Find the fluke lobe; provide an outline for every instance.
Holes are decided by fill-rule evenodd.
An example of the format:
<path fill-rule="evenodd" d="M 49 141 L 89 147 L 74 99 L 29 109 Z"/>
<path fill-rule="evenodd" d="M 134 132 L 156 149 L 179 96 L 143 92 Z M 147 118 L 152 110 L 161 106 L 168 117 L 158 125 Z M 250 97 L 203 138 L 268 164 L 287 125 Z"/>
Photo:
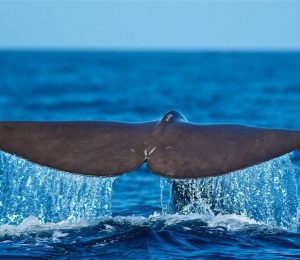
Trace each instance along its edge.
<path fill-rule="evenodd" d="M 56 169 L 74 173 L 98 176 L 115 176 L 136 169 L 146 161 L 150 170 L 159 175 L 170 178 L 195 178 L 217 176 L 263 162 L 300 148 L 300 131 L 277 129 L 269 129 L 238 125 L 205 125 L 188 123 L 180 113 L 175 111 L 170 111 L 159 121 L 140 123 L 100 122 L 0 122 L 0 149 L 6 152 L 17 155 L 36 163 Z"/>

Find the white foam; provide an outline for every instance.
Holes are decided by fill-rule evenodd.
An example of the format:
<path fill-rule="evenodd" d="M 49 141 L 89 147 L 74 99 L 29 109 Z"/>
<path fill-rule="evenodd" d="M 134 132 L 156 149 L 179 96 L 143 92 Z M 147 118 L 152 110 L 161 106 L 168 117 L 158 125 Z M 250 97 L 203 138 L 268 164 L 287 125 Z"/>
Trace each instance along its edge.
<path fill-rule="evenodd" d="M 209 220 L 207 220 L 208 227 L 223 227 L 227 229 L 228 230 L 233 231 L 242 229 L 250 225 L 263 225 L 263 223 L 261 223 L 244 215 L 229 214 L 225 215 L 219 214 L 218 215 L 214 217 Z"/>
<path fill-rule="evenodd" d="M 37 244 L 44 244 L 50 239 L 51 241 L 56 243 L 69 236 L 72 230 L 96 226 L 98 231 L 109 233 L 116 232 L 123 226 L 140 227 L 148 227 L 155 230 L 158 226 L 160 230 L 175 226 L 179 226 L 184 230 L 188 232 L 198 225 L 204 227 L 214 230 L 221 228 L 230 231 L 242 231 L 255 227 L 255 230 L 261 230 L 269 232 L 277 232 L 285 229 L 280 229 L 276 227 L 259 222 L 244 215 L 228 214 L 223 215 L 221 214 L 214 216 L 195 213 L 186 215 L 180 214 L 161 214 L 156 212 L 148 217 L 140 216 L 124 216 L 108 217 L 102 218 L 97 221 L 86 221 L 70 222 L 66 220 L 58 223 L 41 223 L 36 217 L 29 217 L 20 224 L 18 225 L 11 225 L 7 224 L 0 226 L 0 237 L 7 235 L 11 236 L 34 235 Z M 49 232 L 50 238 L 49 236 L 42 238 L 35 234 Z M 1 243 L 8 243 L 12 240 L 7 239 Z"/>
<path fill-rule="evenodd" d="M 31 216 L 22 221 L 19 225 L 5 224 L 0 226 L 0 237 L 7 235 L 19 236 L 23 234 L 38 233 L 38 232 L 49 231 L 54 231 L 54 237 L 57 238 L 65 236 L 67 236 L 67 234 L 57 230 L 67 230 L 74 229 L 91 226 L 96 224 L 98 222 L 80 221 L 76 222 L 71 222 L 67 220 L 59 222 L 60 223 L 44 223 L 39 220 L 35 217 Z"/>

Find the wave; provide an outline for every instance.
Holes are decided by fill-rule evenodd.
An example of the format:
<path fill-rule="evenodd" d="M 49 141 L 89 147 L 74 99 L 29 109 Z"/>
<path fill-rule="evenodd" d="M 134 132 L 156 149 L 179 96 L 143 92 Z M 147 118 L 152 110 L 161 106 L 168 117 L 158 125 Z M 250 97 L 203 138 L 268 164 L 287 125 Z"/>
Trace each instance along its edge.
<path fill-rule="evenodd" d="M 36 236 L 37 233 L 44 234 L 52 234 L 52 238 L 57 235 L 62 237 L 71 232 L 78 232 L 78 230 L 83 230 L 93 228 L 99 232 L 105 232 L 110 234 L 116 231 L 120 232 L 121 228 L 119 227 L 127 228 L 148 227 L 155 231 L 160 231 L 173 226 L 181 226 L 183 230 L 193 230 L 187 226 L 194 225 L 192 226 L 204 227 L 210 229 L 223 228 L 229 231 L 237 231 L 246 230 L 250 227 L 260 227 L 261 230 L 269 230 L 281 232 L 284 231 L 276 227 L 269 226 L 244 216 L 232 214 L 225 215 L 219 214 L 215 216 L 211 216 L 195 213 L 187 215 L 179 214 L 165 215 L 157 212 L 147 217 L 141 216 L 126 216 L 102 217 L 97 220 L 91 221 L 84 221 L 84 220 L 73 222 L 66 220 L 56 223 L 50 222 L 46 223 L 42 222 L 37 218 L 33 216 L 26 218 L 18 225 L 10 224 L 4 224 L 0 226 L 0 239 L 17 236 L 28 235 Z"/>

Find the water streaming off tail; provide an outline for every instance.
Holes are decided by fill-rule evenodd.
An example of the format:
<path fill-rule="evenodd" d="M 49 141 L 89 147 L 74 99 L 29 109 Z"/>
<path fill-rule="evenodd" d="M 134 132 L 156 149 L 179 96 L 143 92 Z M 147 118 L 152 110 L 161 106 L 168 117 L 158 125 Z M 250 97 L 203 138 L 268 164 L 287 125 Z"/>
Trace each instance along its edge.
<path fill-rule="evenodd" d="M 18 224 L 28 217 L 31 216 L 37 217 L 40 222 L 58 222 L 63 220 L 67 220 L 71 222 L 83 219 L 88 220 L 99 218 L 101 216 L 107 216 L 111 214 L 111 208 L 112 186 L 114 178 L 103 178 L 89 177 L 65 173 L 52 169 L 34 164 L 18 157 L 0 151 L 0 224 Z"/>
<path fill-rule="evenodd" d="M 192 213 L 215 214 L 233 214 L 244 215 L 251 218 L 269 225 L 274 225 L 296 231 L 298 227 L 299 218 L 298 214 L 299 198 L 298 188 L 299 178 L 299 168 L 291 162 L 291 153 L 261 164 L 242 170 L 237 171 L 223 176 L 200 179 L 170 181 L 162 178 L 161 181 L 161 200 L 163 213 L 172 213 L 177 212 L 183 214 Z"/>

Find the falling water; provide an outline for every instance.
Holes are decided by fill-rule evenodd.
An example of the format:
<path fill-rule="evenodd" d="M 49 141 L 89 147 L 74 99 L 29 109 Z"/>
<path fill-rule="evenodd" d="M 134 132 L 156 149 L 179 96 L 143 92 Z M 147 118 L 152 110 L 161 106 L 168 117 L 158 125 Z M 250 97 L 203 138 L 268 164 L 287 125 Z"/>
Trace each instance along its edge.
<path fill-rule="evenodd" d="M 171 181 L 161 178 L 161 200 L 163 213 L 173 213 L 175 212 L 183 214 L 194 213 L 211 214 L 215 215 L 220 214 L 232 214 L 243 215 L 263 223 L 280 227 L 292 230 L 297 230 L 299 219 L 298 213 L 299 207 L 298 179 L 299 175 L 299 168 L 291 162 L 291 158 L 292 154 L 288 154 L 269 161 L 246 169 L 233 172 L 227 175 L 202 179 L 180 180 Z"/>
<path fill-rule="evenodd" d="M 88 177 L 79 175 L 69 174 L 45 167 L 34 164 L 18 157 L 4 152 L 0 152 L 0 224 L 18 224 L 28 217 L 36 217 L 41 223 L 52 222 L 58 222 L 64 220 L 72 222 L 80 220 L 92 220 L 104 216 L 111 215 L 111 203 L 113 178 Z"/>

